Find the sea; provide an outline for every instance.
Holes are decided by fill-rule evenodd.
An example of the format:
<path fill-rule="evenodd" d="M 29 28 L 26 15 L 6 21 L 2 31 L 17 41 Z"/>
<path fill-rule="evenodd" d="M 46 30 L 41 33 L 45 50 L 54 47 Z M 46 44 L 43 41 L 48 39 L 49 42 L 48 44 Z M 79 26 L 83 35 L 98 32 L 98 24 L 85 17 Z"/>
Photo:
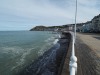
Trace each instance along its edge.
<path fill-rule="evenodd" d="M 27 66 L 33 62 L 41 56 L 55 44 L 57 43 L 57 39 L 55 38 L 59 37 L 59 34 L 52 34 L 52 32 L 44 31 L 0 31 L 0 75 L 15 75 L 17 74 Z"/>

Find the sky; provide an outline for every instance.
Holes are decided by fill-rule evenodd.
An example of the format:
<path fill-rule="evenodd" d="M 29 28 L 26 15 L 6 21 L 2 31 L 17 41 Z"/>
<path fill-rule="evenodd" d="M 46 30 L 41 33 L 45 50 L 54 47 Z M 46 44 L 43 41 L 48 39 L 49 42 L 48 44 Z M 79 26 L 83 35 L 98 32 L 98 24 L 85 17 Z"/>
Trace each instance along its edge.
<path fill-rule="evenodd" d="M 0 0 L 0 31 L 5 31 L 22 30 L 29 30 L 34 27 L 38 25 L 50 26 L 55 25 L 59 25 L 70 24 L 74 23 L 75 15 L 75 0 Z M 95 16 L 99 14 L 100 14 L 100 0 L 77 0 L 78 2 L 77 20 L 77 23 L 89 21 Z"/>

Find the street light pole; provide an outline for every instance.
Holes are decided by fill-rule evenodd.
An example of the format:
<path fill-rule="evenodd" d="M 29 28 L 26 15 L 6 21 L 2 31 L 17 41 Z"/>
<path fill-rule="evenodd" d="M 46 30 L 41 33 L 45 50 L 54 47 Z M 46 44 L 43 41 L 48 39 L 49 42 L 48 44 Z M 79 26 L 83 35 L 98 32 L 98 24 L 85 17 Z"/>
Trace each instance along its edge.
<path fill-rule="evenodd" d="M 75 46 L 76 34 L 76 24 L 77 12 L 77 0 L 76 0 L 76 4 L 75 17 L 75 23 L 74 30 L 75 31 L 71 32 L 72 40 L 72 52 L 69 65 L 70 71 L 70 75 L 75 75 L 77 71 L 77 57 L 75 55 Z"/>
<path fill-rule="evenodd" d="M 74 32 L 74 38 L 75 38 L 74 42 L 75 44 L 76 36 L 76 27 L 77 15 L 77 0 L 76 0 L 76 4 L 75 15 L 75 21 Z"/>

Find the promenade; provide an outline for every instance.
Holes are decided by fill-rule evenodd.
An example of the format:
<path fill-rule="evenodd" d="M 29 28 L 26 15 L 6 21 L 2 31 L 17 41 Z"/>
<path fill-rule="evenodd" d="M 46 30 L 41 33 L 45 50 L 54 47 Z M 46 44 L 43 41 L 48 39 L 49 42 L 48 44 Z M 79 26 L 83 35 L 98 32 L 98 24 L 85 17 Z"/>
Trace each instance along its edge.
<path fill-rule="evenodd" d="M 100 75 L 100 34 L 86 33 L 77 33 L 76 41 L 75 48 L 75 53 L 77 57 L 78 61 L 78 63 L 77 61 L 78 65 L 77 74 L 75 75 Z M 69 62 L 71 54 L 71 46 L 70 44 L 69 51 L 66 57 L 64 66 L 62 72 L 62 74 L 60 75 L 69 75 L 69 70 L 68 72 L 69 66 L 68 67 L 69 63 Z"/>
<path fill-rule="evenodd" d="M 76 55 L 78 59 L 78 66 L 77 75 L 100 75 L 100 34 L 86 33 L 77 33 L 76 46 Z"/>
<path fill-rule="evenodd" d="M 78 32 L 77 37 L 77 38 L 81 39 L 85 45 L 86 44 L 89 48 L 90 46 L 91 50 L 93 50 L 95 54 L 99 57 L 100 57 L 100 34 L 96 34 L 88 33 L 79 34 Z"/>

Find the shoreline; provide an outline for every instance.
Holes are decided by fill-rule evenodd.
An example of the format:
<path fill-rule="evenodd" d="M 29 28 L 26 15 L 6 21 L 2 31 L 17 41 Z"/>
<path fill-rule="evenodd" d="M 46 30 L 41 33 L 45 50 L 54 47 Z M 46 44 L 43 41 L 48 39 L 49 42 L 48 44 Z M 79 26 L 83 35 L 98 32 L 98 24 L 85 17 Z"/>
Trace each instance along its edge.
<path fill-rule="evenodd" d="M 70 39 L 70 34 L 66 33 L 62 33 L 63 37 L 62 35 L 61 37 L 57 43 L 58 44 L 56 44 L 51 48 L 47 51 L 41 56 L 31 64 L 24 69 L 24 70 L 20 72 L 20 75 L 34 75 L 32 74 L 37 75 L 59 75 L 61 73 L 65 57 L 67 53 L 69 45 Z"/>

